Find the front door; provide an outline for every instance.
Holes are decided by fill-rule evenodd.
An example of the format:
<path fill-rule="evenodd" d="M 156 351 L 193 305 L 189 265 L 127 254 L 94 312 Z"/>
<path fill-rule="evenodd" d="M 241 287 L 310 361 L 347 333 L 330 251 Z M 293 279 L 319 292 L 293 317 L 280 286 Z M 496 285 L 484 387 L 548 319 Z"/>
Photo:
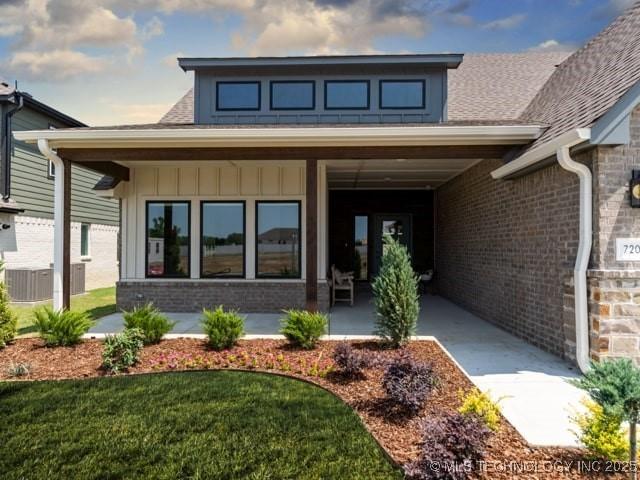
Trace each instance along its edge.
<path fill-rule="evenodd" d="M 384 250 L 383 238 L 387 235 L 391 236 L 402 244 L 406 246 L 411 255 L 412 249 L 411 240 L 412 236 L 411 225 L 411 216 L 408 214 L 380 214 L 374 216 L 374 250 L 373 267 L 372 272 L 374 276 L 377 275 L 381 265 L 381 261 Z"/>

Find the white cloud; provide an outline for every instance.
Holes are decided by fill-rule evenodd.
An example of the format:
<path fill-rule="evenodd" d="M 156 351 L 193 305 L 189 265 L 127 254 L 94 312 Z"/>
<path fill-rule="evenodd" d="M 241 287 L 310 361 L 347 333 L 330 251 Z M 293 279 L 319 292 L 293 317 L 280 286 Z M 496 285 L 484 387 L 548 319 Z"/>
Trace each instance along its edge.
<path fill-rule="evenodd" d="M 62 80 L 74 76 L 85 74 L 94 74 L 104 70 L 107 65 L 106 60 L 91 57 L 81 52 L 69 50 L 53 50 L 48 52 L 28 51 L 21 51 L 13 54 L 8 63 L 9 68 L 14 71 L 20 71 L 24 77 L 33 79 L 44 78 L 55 80 Z"/>
<path fill-rule="evenodd" d="M 158 17 L 154 16 L 143 26 L 141 34 L 142 39 L 148 40 L 154 37 L 162 35 L 164 32 L 164 25 L 162 21 Z"/>
<path fill-rule="evenodd" d="M 177 64 L 177 58 L 186 56 L 186 54 L 180 51 L 174 53 L 172 53 L 162 58 L 161 63 L 166 66 L 172 68 L 176 68 Z"/>
<path fill-rule="evenodd" d="M 113 111 L 116 116 L 120 119 L 122 123 L 133 124 L 155 123 L 171 108 L 172 104 L 170 103 L 157 103 L 133 104 L 116 104 L 106 105 L 106 107 Z"/>
<path fill-rule="evenodd" d="M 539 52 L 559 52 L 572 51 L 576 49 L 575 45 L 567 43 L 561 43 L 554 39 L 549 39 L 538 44 L 528 49 L 528 51 Z"/>
<path fill-rule="evenodd" d="M 524 19 L 526 18 L 526 14 L 515 14 L 510 16 L 498 19 L 482 24 L 482 28 L 489 30 L 502 30 L 511 29 L 516 27 L 521 24 Z"/>

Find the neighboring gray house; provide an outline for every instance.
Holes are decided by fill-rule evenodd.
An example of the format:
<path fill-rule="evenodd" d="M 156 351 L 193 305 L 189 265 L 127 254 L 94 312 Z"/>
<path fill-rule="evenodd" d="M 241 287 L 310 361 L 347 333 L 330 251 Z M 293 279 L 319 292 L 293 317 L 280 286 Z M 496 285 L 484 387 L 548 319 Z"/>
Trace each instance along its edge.
<path fill-rule="evenodd" d="M 220 304 L 246 311 L 276 312 L 288 307 L 329 308 L 329 266 L 356 270 L 363 281 L 375 276 L 382 253 L 382 232 L 392 231 L 411 252 L 416 271 L 435 270 L 435 291 L 459 305 L 542 348 L 586 366 L 590 358 L 626 356 L 640 360 L 640 208 L 640 146 L 640 5 L 634 6 L 576 53 L 393 55 L 256 58 L 181 58 L 178 65 L 195 73 L 194 87 L 158 124 L 16 132 L 16 138 L 34 144 L 56 164 L 90 163 L 104 171 L 103 194 L 120 199 L 122 210 L 122 265 L 116 300 L 123 309 L 148 300 L 168 311 L 193 311 Z M 269 232 L 286 232 L 295 242 L 274 246 Z M 217 238 L 234 247 L 232 256 L 212 247 Z M 59 279 L 66 268 L 61 246 L 55 263 Z M 65 286 L 61 283 L 57 304 L 63 306 Z M 60 232 L 56 240 L 60 246 L 68 232 Z"/>
<path fill-rule="evenodd" d="M 1 124 L 0 135 L 2 146 L 0 157 L 0 184 L 2 196 L 0 200 L 0 254 L 7 270 L 24 269 L 50 270 L 53 260 L 54 212 L 53 189 L 55 170 L 50 162 L 42 156 L 37 147 L 20 141 L 12 141 L 12 135 L 15 131 L 38 129 L 56 129 L 87 126 L 82 123 L 38 101 L 27 93 L 17 91 L 3 82 L 0 86 L 0 112 Z M 83 168 L 73 168 L 71 200 L 71 259 L 73 263 L 83 263 L 85 268 L 85 289 L 114 285 L 118 277 L 117 246 L 119 211 L 117 200 L 99 198 L 93 188 L 102 175 Z M 12 285 L 10 290 L 24 294 L 25 285 Z M 48 283 L 53 284 L 51 271 L 41 273 Z M 38 292 L 39 297 L 46 296 L 46 292 Z"/>

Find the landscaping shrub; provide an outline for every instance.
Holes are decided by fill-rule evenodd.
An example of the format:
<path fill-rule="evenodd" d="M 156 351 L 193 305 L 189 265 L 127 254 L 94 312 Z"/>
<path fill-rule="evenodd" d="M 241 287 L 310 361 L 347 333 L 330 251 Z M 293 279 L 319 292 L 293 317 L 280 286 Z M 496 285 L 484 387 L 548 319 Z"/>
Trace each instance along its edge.
<path fill-rule="evenodd" d="M 412 267 L 410 257 L 406 248 L 390 236 L 386 236 L 381 268 L 372 285 L 376 315 L 376 334 L 395 347 L 404 345 L 415 332 L 419 311 L 418 277 Z"/>
<path fill-rule="evenodd" d="M 243 334 L 244 330 L 244 319 L 234 311 L 224 311 L 223 306 L 219 306 L 214 310 L 203 309 L 203 327 L 204 331 L 208 337 L 208 343 L 214 350 L 220 350 L 232 347 Z"/>
<path fill-rule="evenodd" d="M 124 311 L 123 316 L 126 329 L 137 328 L 143 332 L 145 344 L 152 344 L 160 342 L 163 336 L 171 331 L 176 322 L 172 322 L 151 303 L 148 303 L 141 307 L 136 307 L 131 311 Z"/>
<path fill-rule="evenodd" d="M 333 358 L 334 362 L 339 370 L 345 377 L 354 378 L 362 375 L 362 370 L 370 365 L 370 359 L 364 353 L 353 348 L 351 344 L 347 342 L 340 342 L 334 347 Z"/>
<path fill-rule="evenodd" d="M 45 342 L 47 346 L 68 346 L 78 343 L 83 335 L 87 332 L 94 322 L 87 313 L 65 310 L 54 311 L 51 307 L 44 307 L 34 312 L 35 319 L 34 324 L 38 332 Z"/>
<path fill-rule="evenodd" d="M 17 317 L 13 311 L 9 307 L 10 300 L 6 286 L 4 282 L 0 282 L 0 348 L 4 347 L 15 338 L 17 331 Z M 4 266 L 2 262 L 0 262 L 0 272 L 4 271 Z"/>
<path fill-rule="evenodd" d="M 422 424 L 423 439 L 419 458 L 406 466 L 405 471 L 408 477 L 417 480 L 460 480 L 468 478 L 473 472 L 477 466 L 477 462 L 484 458 L 484 451 L 491 431 L 475 416 L 456 413 L 426 420 Z"/>
<path fill-rule="evenodd" d="M 464 415 L 475 415 L 479 419 L 491 430 L 495 432 L 499 429 L 500 423 L 500 410 L 497 403 L 492 400 L 488 393 L 481 392 L 478 388 L 474 388 L 466 394 L 462 396 L 462 405 L 457 411 Z"/>
<path fill-rule="evenodd" d="M 627 461 L 629 457 L 629 445 L 626 437 L 627 433 L 623 429 L 621 425 L 623 420 L 618 416 L 607 415 L 602 407 L 592 400 L 588 400 L 583 403 L 588 410 L 584 413 L 576 415 L 572 420 L 579 428 L 579 432 L 576 432 L 576 436 L 581 443 L 596 457 L 602 459 L 616 461 Z"/>
<path fill-rule="evenodd" d="M 312 312 L 301 310 L 286 310 L 286 315 L 282 321 L 282 327 L 280 331 L 292 344 L 299 346 L 305 349 L 313 349 L 321 336 L 325 333 L 328 321 L 326 315 L 318 312 Z"/>
<path fill-rule="evenodd" d="M 590 370 L 582 377 L 572 382 L 577 386 L 588 392 L 592 400 L 596 402 L 607 416 L 616 417 L 629 422 L 629 460 L 637 462 L 637 439 L 636 430 L 640 414 L 640 368 L 636 367 L 630 359 L 617 359 L 615 360 L 606 360 L 596 363 L 592 363 Z M 629 478 L 634 480 L 638 477 L 635 469 L 630 469 Z"/>
<path fill-rule="evenodd" d="M 115 374 L 127 369 L 137 363 L 139 353 L 144 344 L 143 342 L 144 334 L 140 329 L 136 328 L 126 329 L 122 332 L 115 335 L 110 335 L 105 338 L 102 356 L 102 367 L 111 373 Z"/>
<path fill-rule="evenodd" d="M 435 378 L 431 365 L 414 360 L 408 353 L 403 352 L 398 358 L 390 362 L 385 371 L 383 377 L 382 385 L 387 397 L 404 410 L 415 414 L 420 410 L 431 391 L 435 383 Z"/>

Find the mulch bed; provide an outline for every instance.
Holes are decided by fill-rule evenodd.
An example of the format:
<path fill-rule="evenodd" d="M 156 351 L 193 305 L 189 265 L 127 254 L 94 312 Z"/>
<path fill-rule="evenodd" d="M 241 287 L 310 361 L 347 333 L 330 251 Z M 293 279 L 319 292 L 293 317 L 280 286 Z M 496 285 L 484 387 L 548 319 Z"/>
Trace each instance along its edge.
<path fill-rule="evenodd" d="M 368 429 L 395 462 L 403 464 L 416 458 L 419 452 L 420 432 L 418 426 L 422 419 L 454 412 L 460 404 L 460 392 L 469 390 L 473 385 L 435 341 L 411 342 L 407 348 L 415 358 L 431 362 L 439 383 L 419 414 L 410 418 L 396 413 L 386 400 L 381 387 L 382 369 L 369 369 L 363 378 L 349 381 L 333 370 L 332 352 L 336 342 L 322 342 L 313 351 L 304 351 L 292 348 L 282 340 L 243 340 L 232 349 L 221 352 L 210 351 L 202 340 L 188 339 L 176 339 L 145 347 L 138 364 L 130 370 L 130 374 L 194 369 L 215 369 L 228 368 L 267 371 L 298 377 L 317 384 L 339 396 L 359 414 Z M 627 478 L 623 473 L 615 474 L 596 472 L 579 471 L 578 464 L 589 458 L 583 449 L 530 447 L 507 421 L 503 420 L 500 430 L 491 437 L 485 459 L 485 471 L 479 477 L 495 479 L 526 479 Z M 13 363 L 30 363 L 31 373 L 22 380 L 51 380 L 92 377 L 106 375 L 100 368 L 102 345 L 98 340 L 86 341 L 74 347 L 47 348 L 39 338 L 18 339 L 0 352 L 0 381 L 9 379 L 8 368 Z M 354 347 L 366 350 L 382 359 L 388 359 L 398 355 L 398 351 L 381 349 L 376 342 L 352 342 Z"/>

